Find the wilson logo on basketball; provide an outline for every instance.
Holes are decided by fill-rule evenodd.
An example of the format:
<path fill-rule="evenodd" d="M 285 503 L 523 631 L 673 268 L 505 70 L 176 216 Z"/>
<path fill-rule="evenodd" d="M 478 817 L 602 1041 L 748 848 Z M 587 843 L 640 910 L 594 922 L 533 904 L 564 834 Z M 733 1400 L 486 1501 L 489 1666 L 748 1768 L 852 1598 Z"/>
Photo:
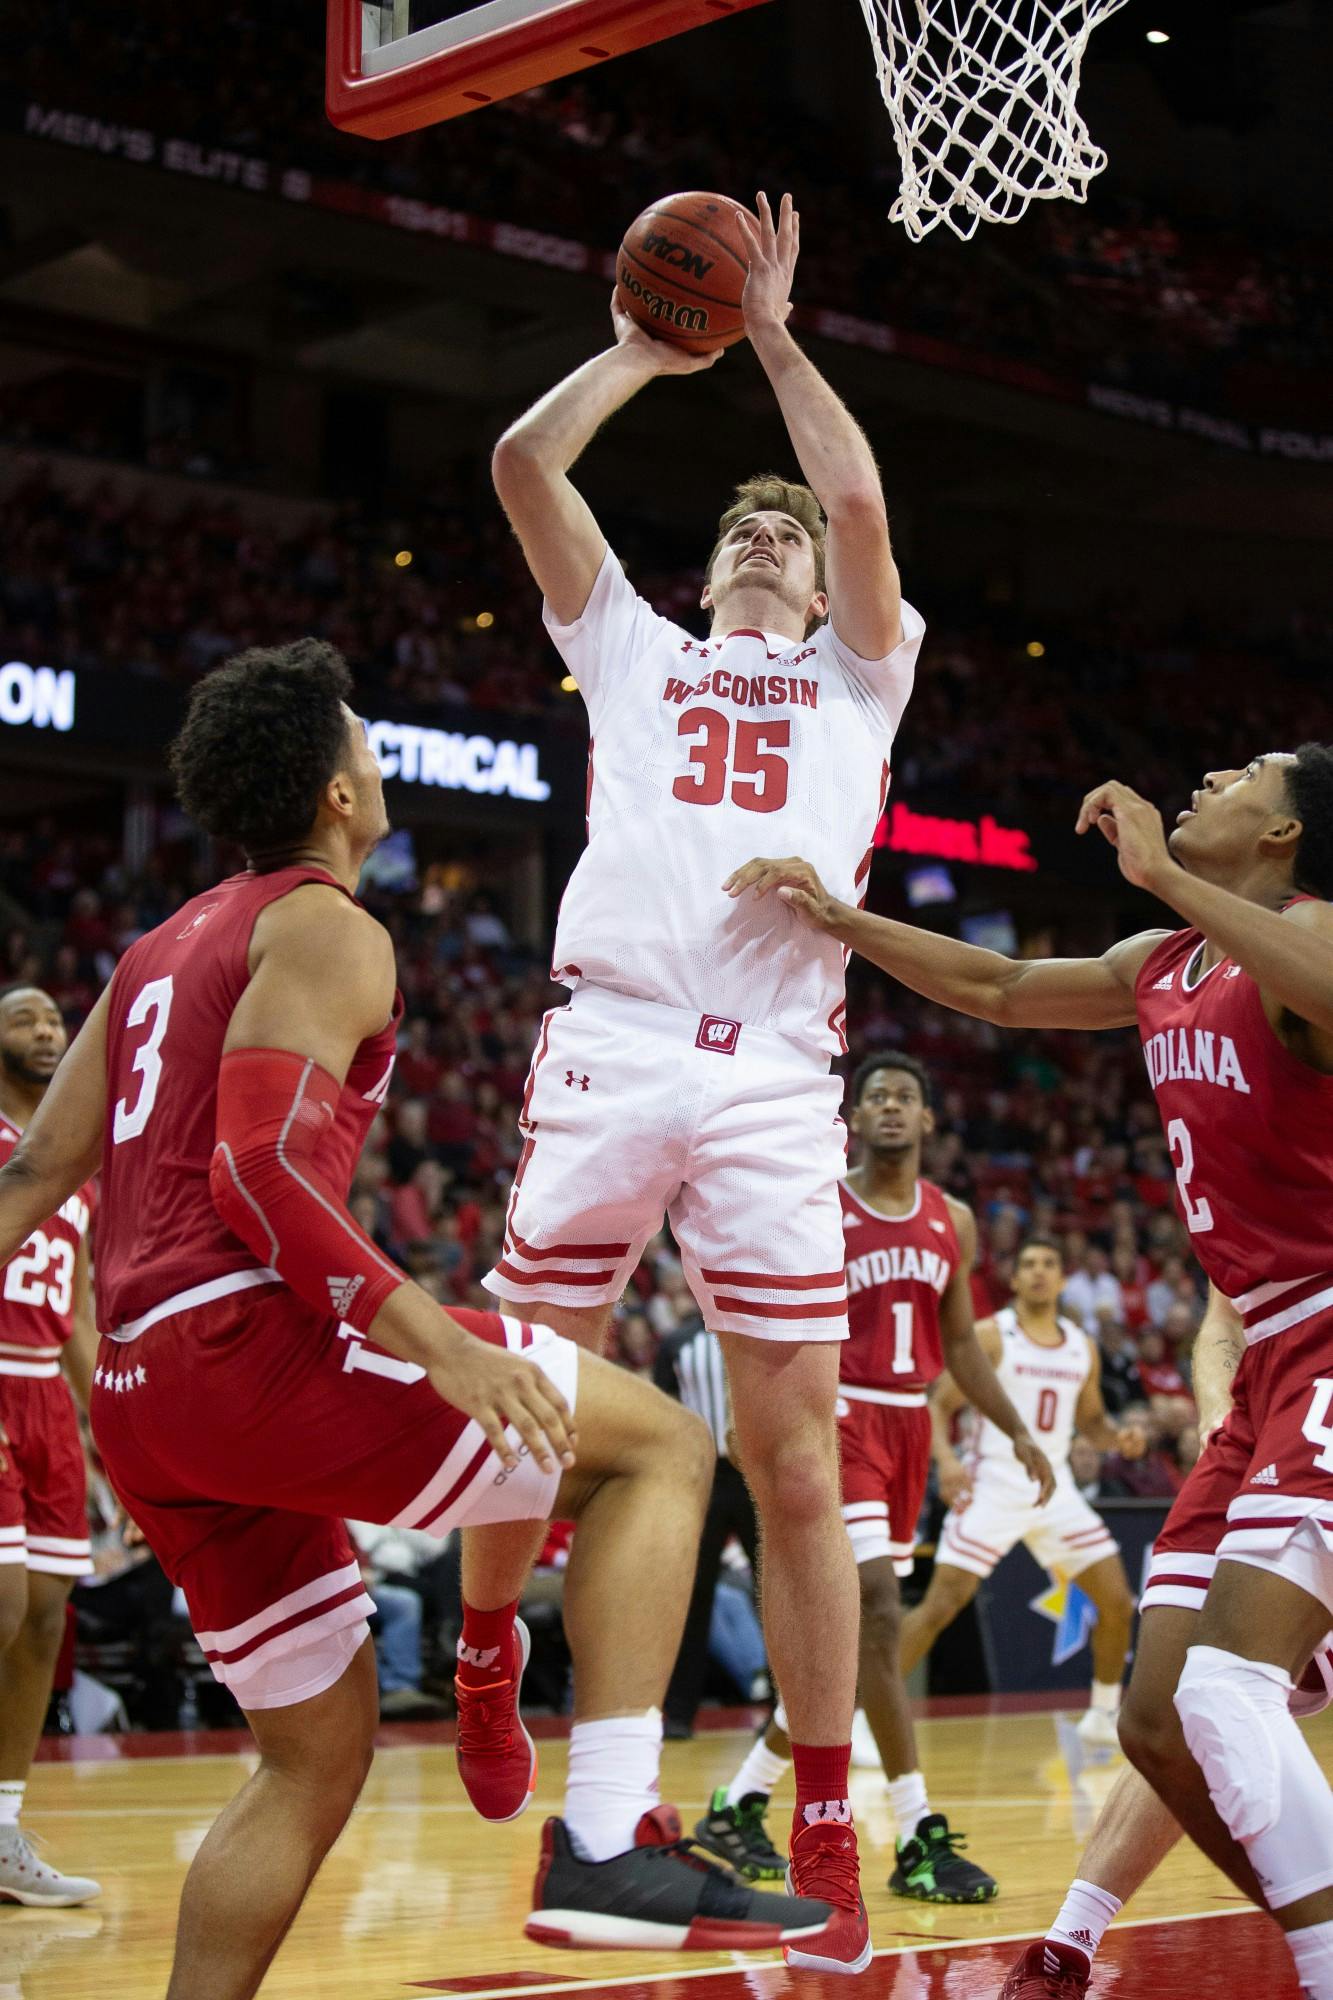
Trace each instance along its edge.
<path fill-rule="evenodd" d="M 662 233 L 649 232 L 644 237 L 642 247 L 645 254 L 652 255 L 665 264 L 685 271 L 701 281 L 714 267 L 715 259 L 705 257 Z"/>
<path fill-rule="evenodd" d="M 679 332 L 694 334 L 707 333 L 709 325 L 709 316 L 705 308 L 685 305 L 646 286 L 626 261 L 621 263 L 619 278 L 620 286 L 639 303 L 652 319 L 659 321 Z"/>

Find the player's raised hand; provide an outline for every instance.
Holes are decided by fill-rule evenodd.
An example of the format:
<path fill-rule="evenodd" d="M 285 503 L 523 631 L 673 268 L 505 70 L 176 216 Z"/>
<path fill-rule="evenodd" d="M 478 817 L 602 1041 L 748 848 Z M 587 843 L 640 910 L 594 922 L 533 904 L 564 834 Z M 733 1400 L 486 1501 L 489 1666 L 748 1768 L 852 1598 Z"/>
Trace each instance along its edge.
<path fill-rule="evenodd" d="M 724 893 L 735 899 L 747 894 L 762 898 L 773 892 L 799 917 L 816 930 L 833 933 L 847 913 L 845 907 L 828 893 L 813 866 L 799 857 L 776 859 L 756 857 L 733 872 L 723 884 Z"/>
<path fill-rule="evenodd" d="M 443 1361 L 428 1369 L 429 1381 L 441 1398 L 479 1423 L 507 1472 L 519 1464 L 519 1454 L 505 1433 L 511 1425 L 543 1473 L 575 1464 L 576 1435 L 572 1413 L 556 1386 L 531 1360 L 470 1335 Z"/>
<path fill-rule="evenodd" d="M 1029 1476 L 1039 1487 L 1037 1505 L 1042 1506 L 1047 1504 L 1055 1490 L 1055 1474 L 1047 1458 L 1028 1433 L 1023 1432 L 1013 1439 L 1014 1454 Z"/>
<path fill-rule="evenodd" d="M 635 354 L 656 375 L 687 375 L 705 370 L 713 366 L 725 351 L 722 347 L 703 354 L 692 353 L 666 340 L 653 337 L 626 312 L 620 302 L 619 291 L 617 287 L 612 293 L 611 314 L 617 344 Z"/>
<path fill-rule="evenodd" d="M 1096 827 L 1117 851 L 1121 872 L 1133 885 L 1151 889 L 1173 867 L 1159 810 L 1120 781 L 1108 781 L 1089 792 L 1084 798 L 1075 828 L 1080 835 Z"/>
<path fill-rule="evenodd" d="M 748 335 L 785 323 L 792 310 L 790 295 L 799 249 L 799 219 L 790 194 L 783 194 L 775 221 L 766 193 L 757 195 L 757 218 L 739 206 L 737 212 L 738 224 L 749 251 L 749 269 L 741 300 Z"/>

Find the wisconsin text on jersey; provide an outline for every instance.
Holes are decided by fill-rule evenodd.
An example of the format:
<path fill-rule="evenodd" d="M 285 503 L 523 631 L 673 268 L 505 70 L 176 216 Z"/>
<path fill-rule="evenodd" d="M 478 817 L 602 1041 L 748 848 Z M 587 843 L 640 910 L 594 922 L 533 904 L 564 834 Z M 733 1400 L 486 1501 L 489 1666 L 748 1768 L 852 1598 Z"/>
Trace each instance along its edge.
<path fill-rule="evenodd" d="M 817 681 L 803 677 L 768 674 L 742 675 L 719 668 L 707 674 L 693 686 L 673 676 L 667 678 L 662 695 L 663 701 L 682 705 L 689 700 L 706 695 L 734 702 L 737 707 L 761 707 L 784 704 L 815 708 L 819 706 L 819 689 Z M 815 648 L 806 648 L 788 663 L 794 665 L 813 654 Z"/>

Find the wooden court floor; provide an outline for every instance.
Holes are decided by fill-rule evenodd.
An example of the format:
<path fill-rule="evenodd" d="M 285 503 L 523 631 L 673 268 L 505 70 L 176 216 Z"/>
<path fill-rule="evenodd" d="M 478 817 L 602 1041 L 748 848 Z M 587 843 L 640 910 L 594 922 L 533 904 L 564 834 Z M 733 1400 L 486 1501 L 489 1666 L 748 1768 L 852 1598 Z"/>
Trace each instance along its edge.
<path fill-rule="evenodd" d="M 466 1993 L 473 2000 L 604 1990 L 611 2000 L 826 2000 L 850 1993 L 844 1981 L 788 1972 L 774 1958 L 556 1952 L 523 1939 L 540 1816 L 558 1808 L 566 1753 L 563 1739 L 542 1741 L 539 1789 L 527 1817 L 504 1828 L 475 1819 L 459 1786 L 443 1729 L 388 1730 L 359 1808 L 330 1859 L 262 1991 L 268 2000 L 395 2000 L 424 1992 Z M 1119 1759 L 1082 1750 L 1066 1713 L 953 1715 L 919 1725 L 932 1801 L 969 1835 L 969 1853 L 1000 1879 L 1001 1897 L 981 1909 L 930 1909 L 887 1894 L 892 1827 L 881 1779 L 853 1775 L 875 1962 L 854 1990 L 869 2000 L 993 2000 L 1017 1940 L 1039 1933 L 1054 1913 Z M 212 1819 L 251 1766 L 242 1748 L 208 1737 L 204 1755 L 124 1755 L 113 1738 L 34 1768 L 25 1820 L 59 1864 L 102 1880 L 103 1900 L 80 1911 L 42 1912 L 0 1907 L 0 2000 L 152 2000 L 164 1992 L 175 1905 L 184 1871 Z M 1190 1848 L 1183 1845 L 1136 1901 L 1098 1968 L 1095 2000 L 1229 2000 L 1238 1993 L 1297 2000 L 1277 1934 Z M 715 1730 L 664 1749 L 663 1789 L 692 1824 L 713 1785 L 729 1776 L 749 1737 Z M 1311 1737 L 1327 1768 L 1333 1768 L 1333 1712 L 1314 1723 Z"/>

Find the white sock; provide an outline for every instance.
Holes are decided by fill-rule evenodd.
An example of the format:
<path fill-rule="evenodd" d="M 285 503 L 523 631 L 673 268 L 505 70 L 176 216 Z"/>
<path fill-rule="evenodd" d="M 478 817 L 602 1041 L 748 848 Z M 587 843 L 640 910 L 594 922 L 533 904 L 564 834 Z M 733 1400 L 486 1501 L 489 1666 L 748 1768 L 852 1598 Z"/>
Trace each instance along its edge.
<path fill-rule="evenodd" d="M 1287 1940 L 1292 1952 L 1298 1976 L 1308 2000 L 1333 2000 L 1333 1922 L 1325 1922 L 1288 1933 Z"/>
<path fill-rule="evenodd" d="M 26 1781 L 0 1781 L 0 1827 L 18 1824 L 26 1787 Z"/>
<path fill-rule="evenodd" d="M 655 1707 L 643 1715 L 611 1718 L 574 1724 L 570 1734 L 564 1818 L 578 1849 L 592 1861 L 604 1861 L 633 1847 L 638 1819 L 658 1805 L 662 1715 Z"/>
<path fill-rule="evenodd" d="M 1090 1708 L 1115 1716 L 1121 1704 L 1122 1686 L 1121 1682 L 1105 1683 L 1094 1680 L 1091 1687 Z"/>
<path fill-rule="evenodd" d="M 920 1821 L 930 1813 L 925 1780 L 922 1772 L 918 1770 L 888 1781 L 888 1789 L 900 1839 L 906 1841 L 912 1838 Z"/>
<path fill-rule="evenodd" d="M 745 1797 L 752 1794 L 770 1795 L 789 1767 L 790 1760 L 769 1750 L 762 1735 L 757 1738 L 727 1790 L 726 1803 L 734 1807 Z"/>
<path fill-rule="evenodd" d="M 1106 1930 L 1122 1907 L 1121 1901 L 1103 1889 L 1083 1879 L 1074 1879 L 1055 1922 L 1047 1934 L 1049 1941 L 1073 1947 L 1084 1953 L 1090 1962 L 1094 1959 Z"/>

